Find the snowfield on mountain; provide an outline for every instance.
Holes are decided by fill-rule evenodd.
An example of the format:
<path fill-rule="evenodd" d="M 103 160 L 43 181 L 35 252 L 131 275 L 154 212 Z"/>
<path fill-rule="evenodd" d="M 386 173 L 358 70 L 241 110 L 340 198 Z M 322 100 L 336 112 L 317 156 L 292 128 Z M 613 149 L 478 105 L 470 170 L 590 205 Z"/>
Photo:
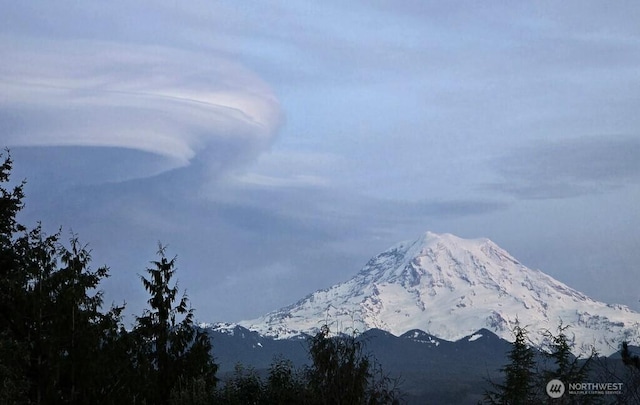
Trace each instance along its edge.
<path fill-rule="evenodd" d="M 574 354 L 588 356 L 593 346 L 601 355 L 607 355 L 619 349 L 620 341 L 626 340 L 638 345 L 640 334 L 640 315 L 624 306 L 598 302 L 540 271 L 530 269 L 520 263 L 507 252 L 488 239 L 463 239 L 450 234 L 436 234 L 428 232 L 414 241 L 400 243 L 374 257 L 350 280 L 310 294 L 296 303 L 252 320 L 240 321 L 240 325 L 266 336 L 281 339 L 317 332 L 322 324 L 327 323 L 336 331 L 349 332 L 361 332 L 373 328 L 379 328 L 398 336 L 410 330 L 417 329 L 446 340 L 455 341 L 486 327 L 506 340 L 512 340 L 511 330 L 516 321 L 527 328 L 532 343 L 542 348 L 545 344 L 545 330 L 556 334 L 559 322 L 570 326 L 566 334 L 575 341 Z"/>

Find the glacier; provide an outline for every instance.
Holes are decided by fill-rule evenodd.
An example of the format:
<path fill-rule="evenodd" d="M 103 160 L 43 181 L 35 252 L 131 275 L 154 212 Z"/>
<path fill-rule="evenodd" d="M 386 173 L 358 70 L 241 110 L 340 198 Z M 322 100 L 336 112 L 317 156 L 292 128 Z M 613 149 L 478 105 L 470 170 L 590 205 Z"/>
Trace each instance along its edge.
<path fill-rule="evenodd" d="M 268 337 L 283 339 L 316 333 L 322 325 L 327 324 L 337 333 L 360 333 L 375 327 L 398 336 L 410 330 L 420 330 L 444 340 L 455 341 L 485 328 L 507 340 L 512 340 L 511 330 L 517 322 L 527 328 L 532 344 L 543 349 L 548 345 L 546 332 L 557 333 L 558 324 L 567 325 L 566 335 L 574 342 L 574 354 L 584 356 L 590 354 L 593 347 L 602 356 L 618 351 L 622 339 L 637 345 L 640 340 L 640 315 L 623 305 L 612 305 L 597 301 L 540 271 L 528 268 L 489 239 L 463 239 L 453 235 L 427 232 L 415 240 L 400 243 L 375 256 L 352 279 L 312 293 L 295 303 L 255 319 L 240 321 L 239 325 Z"/>

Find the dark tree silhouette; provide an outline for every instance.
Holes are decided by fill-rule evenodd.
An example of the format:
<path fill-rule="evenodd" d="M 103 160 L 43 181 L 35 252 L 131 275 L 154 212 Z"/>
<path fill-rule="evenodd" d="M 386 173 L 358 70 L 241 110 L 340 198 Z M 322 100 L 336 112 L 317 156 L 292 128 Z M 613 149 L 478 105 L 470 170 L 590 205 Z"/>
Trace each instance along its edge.
<path fill-rule="evenodd" d="M 288 405 L 294 405 L 307 402 L 305 399 L 306 393 L 305 382 L 300 375 L 295 369 L 292 362 L 289 360 L 279 357 L 274 360 L 269 369 L 267 381 L 264 390 L 264 394 L 266 399 L 265 403 Z"/>
<path fill-rule="evenodd" d="M 321 404 L 357 404 L 364 403 L 368 380 L 370 376 L 370 359 L 362 353 L 363 343 L 357 340 L 354 335 L 342 335 L 331 337 L 329 327 L 325 324 L 317 335 L 311 338 L 309 352 L 313 363 L 309 371 L 309 381 L 311 390 L 315 398 L 319 399 Z"/>
<path fill-rule="evenodd" d="M 536 392 L 536 371 L 535 352 L 529 345 L 527 339 L 527 330 L 517 322 L 512 331 L 515 338 L 512 348 L 508 355 L 509 363 L 503 367 L 500 371 L 504 374 L 505 378 L 502 384 L 490 382 L 493 389 L 485 392 L 485 401 L 490 404 L 535 404 L 540 402 Z"/>
<path fill-rule="evenodd" d="M 624 364 L 631 367 L 635 367 L 638 370 L 640 370 L 640 356 L 631 353 L 628 346 L 628 342 L 624 341 L 621 346 L 621 357 Z"/>
<path fill-rule="evenodd" d="M 567 332 L 570 325 L 563 325 L 561 321 L 557 328 L 557 335 L 547 330 L 545 333 L 548 343 L 548 352 L 544 353 L 545 357 L 552 361 L 552 368 L 544 370 L 540 374 L 539 387 L 546 387 L 547 382 L 553 379 L 557 379 L 565 383 L 590 381 L 590 372 L 594 359 L 598 356 L 594 348 L 587 359 L 581 359 L 573 355 L 572 350 L 574 346 L 573 341 L 569 339 Z M 585 404 L 598 403 L 600 398 L 592 395 L 563 395 L 561 398 L 553 399 L 553 404 Z M 547 398 L 550 402 L 552 398 Z"/>
<path fill-rule="evenodd" d="M 328 325 L 324 325 L 317 334 L 310 339 L 309 353 L 313 363 L 307 373 L 308 384 L 310 393 L 317 404 L 388 404 L 399 403 L 399 392 L 397 388 L 397 381 L 390 378 L 385 374 L 372 355 L 364 351 L 364 342 L 358 338 L 357 333 L 347 334 L 339 334 L 332 337 Z"/>
<path fill-rule="evenodd" d="M 78 403 L 91 403 L 98 399 L 103 403 L 108 403 L 113 393 L 110 368 L 103 350 L 108 346 L 106 336 L 114 336 L 119 326 L 118 307 L 104 314 L 100 310 L 103 302 L 101 292 L 97 290 L 100 281 L 109 274 L 105 266 L 94 271 L 90 267 L 91 256 L 88 248 L 80 243 L 76 235 L 72 235 L 67 247 L 60 240 L 60 232 L 47 236 L 39 223 L 32 231 L 17 222 L 16 216 L 23 207 L 23 182 L 9 190 L 4 186 L 10 182 L 11 159 L 8 154 L 0 168 L 0 273 L 0 403 Z"/>
<path fill-rule="evenodd" d="M 269 369 L 266 383 L 255 370 L 237 365 L 234 375 L 217 391 L 217 403 L 223 404 L 306 405 L 384 405 L 400 404 L 402 399 L 398 387 L 397 381 L 388 377 L 372 355 L 364 352 L 364 343 L 355 334 L 330 336 L 329 326 L 325 325 L 316 335 L 308 338 L 309 357 L 312 362 L 310 366 L 296 370 L 291 362 L 282 358 L 276 358 Z"/>
<path fill-rule="evenodd" d="M 137 365 L 143 376 L 140 381 L 146 384 L 144 392 L 148 402 L 158 404 L 168 404 L 172 390 L 178 386 L 179 381 L 188 385 L 199 379 L 205 384 L 206 389 L 213 391 L 216 381 L 217 366 L 213 361 L 210 353 L 211 345 L 208 336 L 194 325 L 194 311 L 189 307 L 186 293 L 177 302 L 178 284 L 172 284 L 172 279 L 175 273 L 175 257 L 169 261 L 165 254 L 165 247 L 159 244 L 159 260 L 151 262 L 154 267 L 146 269 L 149 277 L 140 276 L 144 286 L 150 295 L 148 302 L 150 307 L 136 320 L 137 324 L 134 331 L 140 351 L 137 357 Z"/>
<path fill-rule="evenodd" d="M 212 392 L 216 368 L 211 359 L 209 338 L 193 326 L 193 311 L 187 307 L 186 295 L 176 307 L 172 307 L 177 289 L 168 287 L 173 270 L 173 261 L 169 261 L 162 255 L 155 272 L 150 270 L 151 277 L 145 284 L 153 295 L 150 301 L 152 309 L 140 318 L 135 333 L 130 333 L 123 327 L 121 314 L 125 306 L 115 307 L 102 313 L 103 296 L 98 289 L 100 281 L 109 275 L 106 266 L 92 271 L 90 250 L 74 234 L 66 245 L 60 241 L 60 232 L 47 236 L 40 223 L 30 231 L 15 218 L 23 207 L 25 181 L 11 187 L 12 160 L 8 152 L 0 166 L 0 404 L 75 404 L 98 403 L 106 404 L 135 403 L 162 403 L 167 400 L 175 380 L 190 386 L 202 382 Z M 146 389 L 151 386 L 157 390 L 151 396 Z M 183 315 L 182 321 L 176 320 L 176 315 Z M 159 401 L 155 401 L 157 392 L 161 394 Z"/>
<path fill-rule="evenodd" d="M 26 301 L 25 287 L 27 283 L 27 276 L 21 267 L 21 258 L 15 248 L 19 234 L 25 232 L 26 228 L 17 222 L 16 215 L 23 208 L 24 188 L 24 182 L 11 187 L 11 173 L 13 162 L 7 149 L 5 154 L 0 154 L 2 161 L 0 165 L 0 361 L 0 403 L 23 403 L 28 396 L 29 382 L 27 374 L 28 366 L 28 346 L 23 320 Z"/>

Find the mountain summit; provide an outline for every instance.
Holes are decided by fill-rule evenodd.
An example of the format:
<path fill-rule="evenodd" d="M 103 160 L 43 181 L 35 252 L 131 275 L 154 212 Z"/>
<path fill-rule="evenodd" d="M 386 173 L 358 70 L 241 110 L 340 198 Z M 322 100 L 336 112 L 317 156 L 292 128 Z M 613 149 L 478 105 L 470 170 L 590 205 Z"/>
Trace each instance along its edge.
<path fill-rule="evenodd" d="M 588 354 L 593 345 L 600 354 L 609 354 L 618 349 L 621 339 L 637 342 L 640 336 L 640 315 L 621 305 L 611 305 L 596 301 L 541 272 L 525 267 L 507 252 L 488 239 L 462 239 L 453 235 L 428 232 L 414 241 L 400 243 L 374 257 L 350 280 L 313 293 L 294 304 L 265 315 L 257 319 L 239 322 L 244 327 L 275 338 L 285 338 L 305 333 L 315 333 L 323 323 L 329 323 L 335 329 L 343 331 L 355 330 L 361 332 L 375 327 L 399 335 L 413 329 L 419 329 L 445 340 L 458 340 L 485 327 L 504 339 L 511 340 L 511 329 L 517 320 L 528 329 L 532 342 L 537 345 L 544 345 L 544 331 L 556 332 L 559 322 L 570 326 L 567 333 L 576 340 L 575 354 Z"/>

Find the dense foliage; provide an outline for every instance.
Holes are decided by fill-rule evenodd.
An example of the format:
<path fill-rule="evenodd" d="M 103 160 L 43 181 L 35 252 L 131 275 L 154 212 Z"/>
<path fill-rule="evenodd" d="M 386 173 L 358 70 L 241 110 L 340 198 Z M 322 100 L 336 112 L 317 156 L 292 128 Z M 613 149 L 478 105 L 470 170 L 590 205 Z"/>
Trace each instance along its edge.
<path fill-rule="evenodd" d="M 511 350 L 508 355 L 509 363 L 502 368 L 505 378 L 504 383 L 492 383 L 493 390 L 486 392 L 485 397 L 487 403 L 494 404 L 532 404 L 536 403 L 537 394 L 535 353 L 527 340 L 527 331 L 517 323 L 513 330 L 515 339 Z"/>
<path fill-rule="evenodd" d="M 398 381 L 387 376 L 377 364 L 374 357 L 364 351 L 364 342 L 358 339 L 355 334 L 338 334 L 331 336 L 329 328 L 326 324 L 317 334 L 308 340 L 311 365 L 297 370 L 291 362 L 281 358 L 275 359 L 268 371 L 266 381 L 254 369 L 246 369 L 241 365 L 237 365 L 233 376 L 227 380 L 218 392 L 218 402 L 226 404 L 269 404 L 336 405 L 358 405 L 401 404 L 402 396 L 398 388 Z"/>
<path fill-rule="evenodd" d="M 546 350 L 538 351 L 532 348 L 527 341 L 527 329 L 517 323 L 512 331 L 515 338 L 508 356 L 509 363 L 500 370 L 505 377 L 502 383 L 489 382 L 492 389 L 485 392 L 485 403 L 494 404 L 538 404 L 542 403 L 565 404 L 590 404 L 601 403 L 602 395 L 576 395 L 566 394 L 558 398 L 551 398 L 546 391 L 547 384 L 552 380 L 559 380 L 566 384 L 574 382 L 589 382 L 596 380 L 593 364 L 598 354 L 593 350 L 588 358 L 581 359 L 573 355 L 572 351 L 574 343 L 568 335 L 568 325 L 559 324 L 556 334 L 546 330 Z"/>
<path fill-rule="evenodd" d="M 6 154 L 0 170 L 0 404 L 83 404 L 92 403 L 109 404 L 134 403 L 160 404 L 168 402 L 171 392 L 180 385 L 203 381 L 205 389 L 214 392 L 216 367 L 211 358 L 209 339 L 193 325 L 193 313 L 185 296 L 175 305 L 177 288 L 170 285 L 175 260 L 167 260 L 162 249 L 148 280 L 143 277 L 143 284 L 150 294 L 150 309 L 138 318 L 133 328 L 128 331 L 123 325 L 121 315 L 124 307 L 113 307 L 104 311 L 99 284 L 108 274 L 108 268 L 90 269 L 91 253 L 73 234 L 67 244 L 61 242 L 61 234 L 46 235 L 40 224 L 30 230 L 18 223 L 16 216 L 23 207 L 24 182 L 11 186 L 12 159 Z"/>
<path fill-rule="evenodd" d="M 171 280 L 175 272 L 175 257 L 169 261 L 165 255 L 165 248 L 160 245 L 158 253 L 160 260 L 152 262 L 155 267 L 147 269 L 150 278 L 141 277 L 144 286 L 151 296 L 148 302 L 150 307 L 142 316 L 137 318 L 133 333 L 138 355 L 136 361 L 140 369 L 145 370 L 138 388 L 155 404 L 168 404 L 170 396 L 177 382 L 189 385 L 199 382 L 204 384 L 201 388 L 208 393 L 212 393 L 217 381 L 215 375 L 218 366 L 210 359 L 211 343 L 206 333 L 195 328 L 193 322 L 193 309 L 188 307 L 188 299 L 184 294 L 175 306 L 178 290 L 176 285 L 171 286 Z"/>
<path fill-rule="evenodd" d="M 218 385 L 217 366 L 213 361 L 211 341 L 205 332 L 194 325 L 194 313 L 185 294 L 180 296 L 174 278 L 176 258 L 169 259 L 162 244 L 158 251 L 158 257 L 140 278 L 149 295 L 148 306 L 129 329 L 124 326 L 121 315 L 125 306 L 115 306 L 105 310 L 99 283 L 110 274 L 107 266 L 92 270 L 90 250 L 73 234 L 66 245 L 61 239 L 61 232 L 48 236 L 39 224 L 30 230 L 15 219 L 23 206 L 25 182 L 11 186 L 12 161 L 7 152 L 0 166 L 0 404 L 338 404 L 391 404 L 397 392 L 386 383 L 390 381 L 362 350 L 362 344 L 353 337 L 328 338 L 328 328 L 311 339 L 309 349 L 314 366 L 304 370 L 296 370 L 288 359 L 275 359 L 265 381 L 255 372 L 239 366 L 234 377 Z"/>

